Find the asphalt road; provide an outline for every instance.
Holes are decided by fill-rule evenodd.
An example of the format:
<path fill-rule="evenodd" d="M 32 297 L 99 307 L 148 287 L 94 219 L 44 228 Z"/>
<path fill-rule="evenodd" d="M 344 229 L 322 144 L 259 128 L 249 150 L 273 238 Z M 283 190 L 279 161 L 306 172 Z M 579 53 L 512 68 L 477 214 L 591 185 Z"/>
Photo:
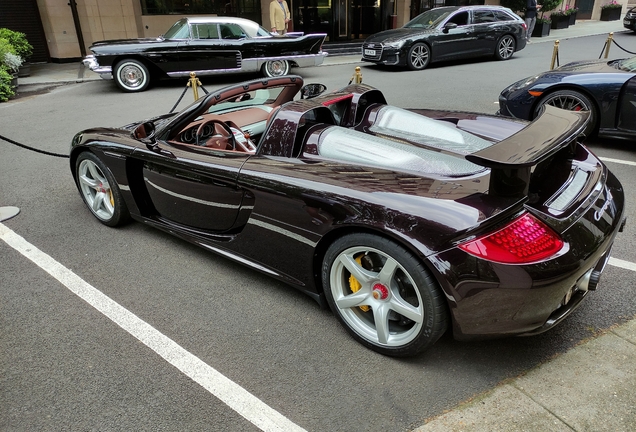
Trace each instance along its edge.
<path fill-rule="evenodd" d="M 460 344 L 446 335 L 432 349 L 415 358 L 403 360 L 384 357 L 360 346 L 340 327 L 333 315 L 290 287 L 137 222 L 115 230 L 99 224 L 84 206 L 72 181 L 67 159 L 41 155 L 0 142 L 0 206 L 18 206 L 22 213 L 3 224 L 107 296 L 299 426 L 309 431 L 404 431 L 422 424 L 424 420 L 531 368 L 597 332 L 636 315 L 632 272 L 609 265 L 598 288 L 575 313 L 553 331 L 534 337 Z M 75 294 L 6 243 L 0 241 L 0 430 L 18 431 L 47 430 L 249 431 L 259 429 Z M 91 126 L 116 126 L 169 111 L 183 89 L 178 83 L 164 84 L 142 94 L 121 94 L 111 82 L 99 81 L 58 87 L 45 94 L 30 96 L 0 105 L 0 134 L 47 151 L 66 154 L 73 133 Z M 481 60 L 435 66 L 422 72 L 392 71 L 362 64 L 363 81 L 382 89 L 390 103 L 404 107 L 426 107 L 495 113 L 498 94 L 509 83 L 549 68 L 552 44 L 532 44 L 505 63 Z M 597 58 L 605 42 L 602 36 L 562 41 L 560 62 Z M 348 84 L 355 64 L 299 70 L 307 82 L 322 82 L 332 90 Z M 601 157 L 636 162 L 633 142 L 597 140 L 588 144 Z M 632 165 L 607 163 L 627 188 L 628 222 L 636 221 L 633 204 L 636 200 L 636 174 Z M 612 257 L 636 263 L 633 222 L 617 239 Z M 620 34 L 616 39 L 628 49 L 636 49 L 636 36 Z M 236 80 L 225 78 L 203 83 L 209 90 Z M 611 57 L 623 57 L 617 49 Z"/>

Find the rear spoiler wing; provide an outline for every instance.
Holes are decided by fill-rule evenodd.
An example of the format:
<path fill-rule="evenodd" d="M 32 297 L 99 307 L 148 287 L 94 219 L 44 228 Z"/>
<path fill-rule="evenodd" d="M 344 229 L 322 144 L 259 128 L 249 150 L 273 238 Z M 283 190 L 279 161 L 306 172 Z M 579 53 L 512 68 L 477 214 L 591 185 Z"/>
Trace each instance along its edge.
<path fill-rule="evenodd" d="M 471 162 L 491 169 L 489 195 L 508 196 L 527 196 L 532 167 L 546 160 L 578 138 L 582 133 L 589 119 L 590 113 L 586 111 L 569 111 L 546 105 L 539 117 L 523 129 L 498 143 L 464 157 Z"/>

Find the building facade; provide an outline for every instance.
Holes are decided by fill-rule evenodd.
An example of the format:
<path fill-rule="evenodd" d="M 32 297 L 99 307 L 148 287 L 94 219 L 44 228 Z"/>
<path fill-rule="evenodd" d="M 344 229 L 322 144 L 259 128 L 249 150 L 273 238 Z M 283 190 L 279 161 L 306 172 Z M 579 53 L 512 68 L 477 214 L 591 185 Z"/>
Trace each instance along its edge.
<path fill-rule="evenodd" d="M 259 23 L 269 29 L 269 0 L 1 0 L 0 5 L 0 26 L 25 33 L 35 49 L 31 61 L 71 62 L 82 58 L 87 52 L 90 45 L 95 41 L 159 36 L 182 16 L 207 15 L 223 15 L 244 17 Z M 342 42 L 360 40 L 378 31 L 402 26 L 413 17 L 429 8 L 448 5 L 485 4 L 499 4 L 499 0 L 287 0 L 292 16 L 292 27 L 294 31 L 326 33 L 328 42 Z M 590 19 L 599 19 L 601 6 L 610 0 L 563 0 L 590 9 Z M 628 0 L 618 0 L 625 13 Z"/>

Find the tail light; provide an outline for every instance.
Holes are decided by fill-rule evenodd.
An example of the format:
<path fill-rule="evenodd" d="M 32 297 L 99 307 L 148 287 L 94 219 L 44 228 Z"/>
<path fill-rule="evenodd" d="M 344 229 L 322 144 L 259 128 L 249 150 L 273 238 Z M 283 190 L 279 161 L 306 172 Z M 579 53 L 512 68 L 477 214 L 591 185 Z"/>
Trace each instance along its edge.
<path fill-rule="evenodd" d="M 530 214 L 525 213 L 503 228 L 495 232 L 459 245 L 460 249 L 470 254 L 490 261 L 509 264 L 524 264 L 539 261 L 554 255 L 563 248 L 563 239 L 545 224 Z"/>

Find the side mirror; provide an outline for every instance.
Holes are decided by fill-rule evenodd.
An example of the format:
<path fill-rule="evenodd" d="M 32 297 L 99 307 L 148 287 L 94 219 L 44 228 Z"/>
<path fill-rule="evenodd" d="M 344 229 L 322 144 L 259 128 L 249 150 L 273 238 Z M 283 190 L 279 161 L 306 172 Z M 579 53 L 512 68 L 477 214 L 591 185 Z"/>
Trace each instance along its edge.
<path fill-rule="evenodd" d="M 300 93 L 301 91 L 301 99 L 308 99 L 316 97 L 323 93 L 327 88 L 324 84 L 313 83 L 312 84 L 308 84 L 302 87 Z"/>
<path fill-rule="evenodd" d="M 449 31 L 449 30 L 457 28 L 458 26 L 457 24 L 452 22 L 449 22 L 445 24 L 443 29 L 443 33 L 448 33 Z"/>
<path fill-rule="evenodd" d="M 155 124 L 151 121 L 147 121 L 137 126 L 133 131 L 133 137 L 145 143 L 153 143 L 155 142 L 154 138 L 155 134 Z"/>

